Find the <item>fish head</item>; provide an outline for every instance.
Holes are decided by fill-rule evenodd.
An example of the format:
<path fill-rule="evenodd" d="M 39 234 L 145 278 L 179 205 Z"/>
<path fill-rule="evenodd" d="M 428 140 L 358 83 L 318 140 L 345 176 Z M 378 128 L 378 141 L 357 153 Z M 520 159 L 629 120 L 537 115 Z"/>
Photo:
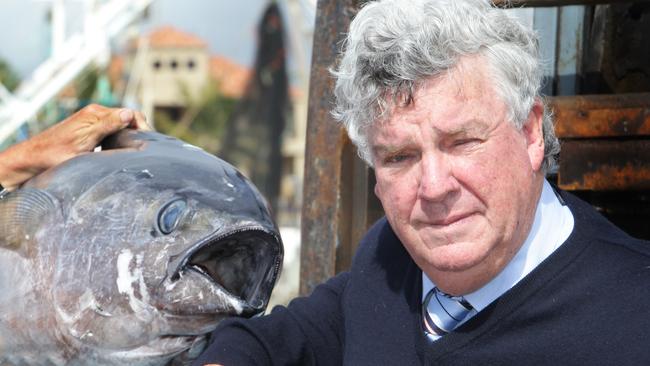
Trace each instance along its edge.
<path fill-rule="evenodd" d="M 150 353 L 170 355 L 187 350 L 227 316 L 249 317 L 264 311 L 281 267 L 283 252 L 281 238 L 265 201 L 253 185 L 234 168 L 222 160 L 177 140 L 149 133 L 150 140 L 138 151 L 117 153 L 108 151 L 77 159 L 99 159 L 105 174 L 91 184 L 83 182 L 86 188 L 63 209 L 65 218 L 65 237 L 61 241 L 54 287 L 54 302 L 59 318 L 74 339 L 89 346 L 128 357 Z M 77 161 L 79 169 L 87 165 L 96 166 L 98 162 Z M 67 185 L 83 183 L 67 181 Z"/>

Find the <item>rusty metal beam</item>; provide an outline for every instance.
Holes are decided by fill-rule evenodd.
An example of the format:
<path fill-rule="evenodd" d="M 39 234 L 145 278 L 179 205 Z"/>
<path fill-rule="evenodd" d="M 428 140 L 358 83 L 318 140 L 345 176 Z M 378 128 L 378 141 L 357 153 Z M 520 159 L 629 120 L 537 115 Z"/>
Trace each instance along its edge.
<path fill-rule="evenodd" d="M 562 189 L 571 190 L 597 190 L 601 191 L 624 190 L 650 190 L 650 140 L 646 139 L 636 140 L 563 140 L 558 179 L 558 184 Z"/>
<path fill-rule="evenodd" d="M 530 7 L 550 7 L 557 6 L 580 5 L 614 4 L 615 3 L 629 3 L 631 0 L 493 0 L 493 2 L 496 6 L 503 7 L 519 7 L 523 6 Z M 636 1 L 640 3 L 644 1 Z"/>
<path fill-rule="evenodd" d="M 318 0 L 313 47 L 307 129 L 301 236 L 300 294 L 310 294 L 314 287 L 336 273 L 337 248 L 348 244 L 350 226 L 340 217 L 346 204 L 341 198 L 341 189 L 343 182 L 342 168 L 343 152 L 348 142 L 344 132 L 329 114 L 333 103 L 333 79 L 328 70 L 334 67 L 343 35 L 347 32 L 350 22 L 362 0 Z"/>
<path fill-rule="evenodd" d="M 553 109 L 556 120 L 556 134 L 561 138 L 592 138 L 615 137 L 629 137 L 650 136 L 650 93 L 637 93 L 633 94 L 597 95 L 556 97 L 548 98 L 549 106 Z"/>

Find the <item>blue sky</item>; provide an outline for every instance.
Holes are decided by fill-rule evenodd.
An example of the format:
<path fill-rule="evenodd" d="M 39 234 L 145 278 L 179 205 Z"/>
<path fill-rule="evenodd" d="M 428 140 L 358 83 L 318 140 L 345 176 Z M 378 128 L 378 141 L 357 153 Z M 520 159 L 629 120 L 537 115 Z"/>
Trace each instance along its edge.
<path fill-rule="evenodd" d="M 151 29 L 163 25 L 172 25 L 178 28 L 195 34 L 207 41 L 212 53 L 226 56 L 244 65 L 252 65 L 255 52 L 255 37 L 257 23 L 268 1 L 264 0 L 156 0 L 149 11 L 149 18 L 139 26 L 142 33 L 148 33 Z M 0 5 L 0 57 L 9 62 L 12 68 L 21 76 L 27 75 L 42 61 L 48 56 L 50 40 L 48 23 L 46 21 L 50 2 L 45 0 L 1 0 Z M 69 32 L 81 28 L 84 0 L 66 0 L 67 28 Z M 289 20 L 288 14 L 284 12 L 285 22 Z"/>

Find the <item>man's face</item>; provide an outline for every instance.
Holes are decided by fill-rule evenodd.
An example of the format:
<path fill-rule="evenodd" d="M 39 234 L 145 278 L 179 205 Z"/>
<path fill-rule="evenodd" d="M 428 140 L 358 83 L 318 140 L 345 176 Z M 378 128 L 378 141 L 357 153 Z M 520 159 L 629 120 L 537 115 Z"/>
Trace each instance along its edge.
<path fill-rule="evenodd" d="M 523 129 L 519 130 L 507 120 L 507 106 L 497 95 L 482 58 L 463 58 L 458 66 L 445 75 L 428 81 L 414 94 L 414 103 L 404 107 L 394 106 L 387 121 L 378 123 L 369 136 L 377 181 L 375 191 L 382 203 L 388 220 L 407 250 L 421 269 L 444 291 L 453 294 L 464 294 L 478 289 L 499 273 L 521 246 L 530 230 L 543 179 L 540 169 L 544 149 L 541 130 L 542 106 L 536 103 Z"/>

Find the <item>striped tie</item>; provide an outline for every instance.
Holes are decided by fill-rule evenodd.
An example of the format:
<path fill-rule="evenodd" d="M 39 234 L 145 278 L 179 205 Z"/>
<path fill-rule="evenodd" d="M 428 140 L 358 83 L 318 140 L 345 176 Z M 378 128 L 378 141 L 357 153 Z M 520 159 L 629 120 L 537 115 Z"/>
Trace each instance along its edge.
<path fill-rule="evenodd" d="M 443 293 L 435 287 L 427 294 L 422 305 L 422 310 L 425 327 L 425 332 L 434 336 L 442 336 L 454 330 L 457 326 L 467 315 L 473 308 L 466 300 L 461 297 L 453 297 Z"/>

